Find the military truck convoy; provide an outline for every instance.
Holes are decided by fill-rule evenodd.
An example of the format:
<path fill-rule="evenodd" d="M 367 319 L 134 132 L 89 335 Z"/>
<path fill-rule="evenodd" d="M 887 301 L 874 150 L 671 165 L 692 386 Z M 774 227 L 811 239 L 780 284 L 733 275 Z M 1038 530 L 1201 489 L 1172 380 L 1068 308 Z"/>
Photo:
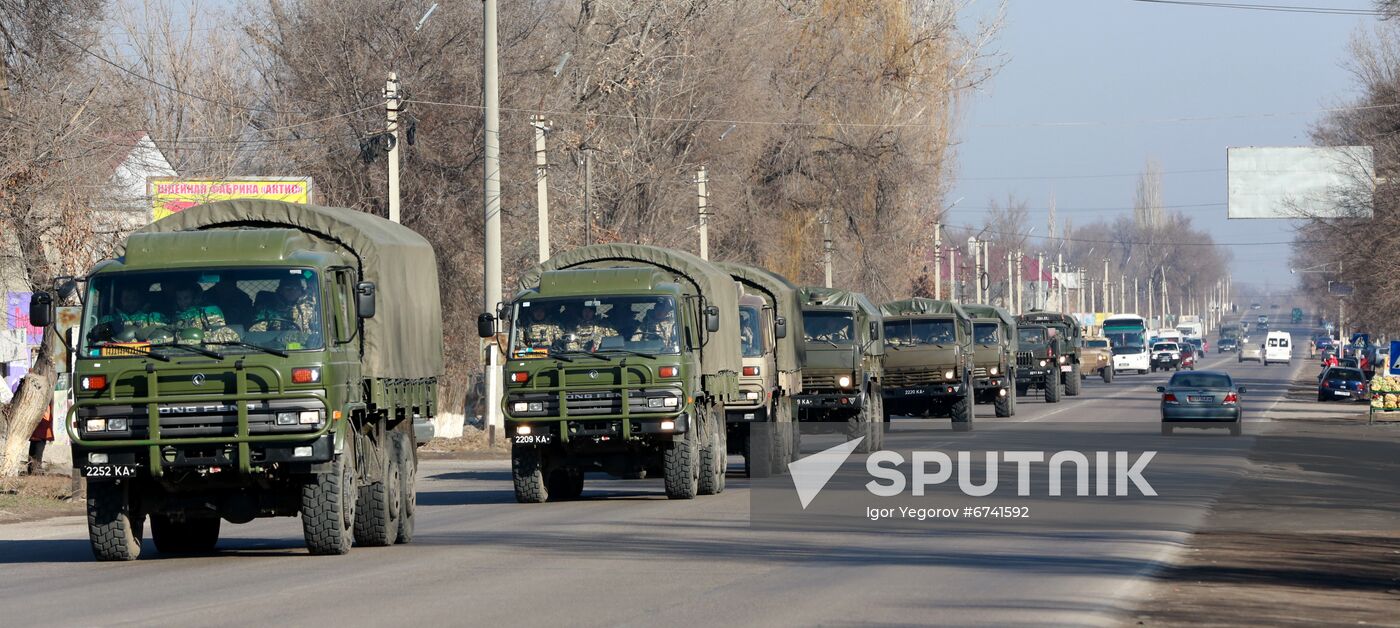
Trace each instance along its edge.
<path fill-rule="evenodd" d="M 261 517 L 300 515 L 306 545 L 312 554 L 342 554 L 352 546 L 404 544 L 414 536 L 416 444 L 436 413 L 436 388 L 443 369 L 441 313 L 434 251 L 425 239 L 405 227 L 356 210 L 238 199 L 193 207 L 150 225 L 127 238 L 120 256 L 97 264 L 87 276 L 56 281 L 60 299 L 80 293 L 83 310 L 69 423 L 76 467 L 89 479 L 88 518 L 92 551 L 100 561 L 138 558 L 146 519 L 161 553 L 206 552 L 218 541 L 221 520 L 239 524 Z M 710 262 L 681 251 L 640 245 L 598 244 L 562 253 L 523 273 L 515 296 L 477 319 L 480 337 L 499 343 L 506 357 L 501 404 L 511 445 L 511 475 L 516 501 L 530 503 L 578 498 L 589 472 L 624 478 L 661 477 L 668 498 L 687 499 L 724 491 L 729 454 L 741 455 L 751 478 L 781 473 L 798 457 L 802 429 L 840 431 L 866 452 L 879 450 L 893 416 L 948 417 L 954 430 L 971 430 L 975 403 L 992 403 L 998 417 L 1014 416 L 1018 397 L 1040 389 L 1048 403 L 1080 393 L 1082 330 L 1071 315 L 1037 311 L 1015 318 L 999 308 L 914 297 L 877 306 L 857 291 L 799 286 L 772 272 L 742 264 Z M 30 309 L 34 325 L 53 325 L 55 296 L 36 291 Z"/>
<path fill-rule="evenodd" d="M 166 553 L 208 552 L 218 541 L 221 521 L 243 523 L 262 517 L 301 515 L 305 545 L 312 554 L 344 554 L 354 545 L 389 545 L 410 541 L 414 530 L 416 456 L 414 422 L 435 415 L 437 380 L 443 370 L 441 316 L 434 250 L 425 239 L 408 228 L 355 210 L 236 199 L 191 208 L 149 225 L 127 238 L 119 257 L 99 263 L 83 279 L 61 278 L 56 287 L 60 295 L 82 294 L 83 314 L 76 354 L 74 402 L 68 418 L 75 467 L 87 478 L 87 518 L 91 549 L 98 560 L 131 560 L 139 557 L 146 518 L 157 550 Z M 53 295 L 38 291 L 31 303 L 31 319 L 39 327 L 53 324 Z"/>

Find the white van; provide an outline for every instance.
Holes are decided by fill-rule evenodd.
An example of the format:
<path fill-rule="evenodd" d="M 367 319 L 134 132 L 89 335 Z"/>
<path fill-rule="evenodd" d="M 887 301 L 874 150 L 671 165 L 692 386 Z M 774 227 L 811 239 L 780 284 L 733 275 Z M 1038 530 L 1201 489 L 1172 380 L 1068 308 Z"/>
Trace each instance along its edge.
<path fill-rule="evenodd" d="M 1269 331 L 1265 341 L 1263 356 L 1263 364 L 1267 365 L 1272 362 L 1290 363 L 1292 347 L 1291 336 L 1288 332 L 1276 331 Z"/>

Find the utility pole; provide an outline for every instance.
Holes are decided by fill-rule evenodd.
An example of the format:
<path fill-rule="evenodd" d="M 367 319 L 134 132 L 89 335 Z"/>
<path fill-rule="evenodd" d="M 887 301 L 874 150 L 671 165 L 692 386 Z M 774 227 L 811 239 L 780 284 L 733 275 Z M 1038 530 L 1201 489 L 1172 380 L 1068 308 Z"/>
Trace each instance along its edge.
<path fill-rule="evenodd" d="M 388 153 L 388 179 L 389 195 L 388 204 L 389 220 L 396 223 L 400 223 L 400 188 L 399 129 L 397 120 L 401 102 L 400 85 L 395 72 L 390 72 L 384 90 L 385 103 L 387 120 L 387 130 L 390 135 L 390 147 Z"/>
<path fill-rule="evenodd" d="M 1022 269 L 1023 257 L 1023 251 L 1018 249 L 1016 252 L 1015 271 L 1016 275 L 1015 286 L 1015 306 L 1014 313 L 1019 314 L 1024 313 L 1024 285 Z"/>
<path fill-rule="evenodd" d="M 1112 309 L 1110 299 L 1110 287 L 1111 285 L 1109 277 L 1109 259 L 1106 255 L 1103 259 L 1104 264 L 1103 285 L 1103 303 L 1105 312 L 1106 312 Z"/>
<path fill-rule="evenodd" d="M 1136 314 L 1141 315 L 1142 310 L 1140 308 L 1140 297 L 1139 278 L 1135 276 L 1134 278 L 1133 307 L 1133 312 Z"/>
<path fill-rule="evenodd" d="M 1043 301 L 1048 291 L 1048 285 L 1044 285 L 1044 274 L 1043 270 L 1044 258 L 1044 252 L 1038 252 L 1035 274 L 1035 284 L 1036 288 L 1033 297 L 1032 309 L 1042 309 L 1044 306 Z"/>
<path fill-rule="evenodd" d="M 1013 262 L 1014 258 L 1014 254 L 1008 249 L 1006 253 L 1006 267 L 1008 280 L 1004 294 L 1004 305 L 1008 312 L 1015 312 L 1015 306 L 1014 299 L 1015 293 L 1014 270 Z"/>
<path fill-rule="evenodd" d="M 500 114 L 497 41 L 497 0 L 483 0 L 483 36 L 484 156 L 483 162 L 485 230 L 484 264 L 484 311 L 495 312 L 502 296 L 501 201 L 500 194 Z M 504 428 L 500 405 L 502 369 L 498 344 L 495 337 L 488 340 L 486 378 L 488 442 L 494 444 L 497 430 Z"/>
<path fill-rule="evenodd" d="M 707 198 L 707 186 L 708 180 L 706 167 L 702 166 L 698 169 L 696 181 L 697 187 L 697 205 L 699 220 L 700 254 L 701 259 L 708 260 L 708 221 Z"/>
<path fill-rule="evenodd" d="M 1055 282 L 1056 292 L 1056 310 L 1062 312 L 1066 309 L 1065 302 L 1065 287 L 1062 280 L 1057 280 L 1063 277 L 1064 272 L 1063 255 L 1063 251 L 1057 251 L 1056 261 L 1054 274 L 1052 274 L 1052 278 Z"/>
<path fill-rule="evenodd" d="M 971 236 L 967 239 L 968 255 L 972 268 L 972 276 L 974 287 L 972 298 L 974 303 L 981 303 L 980 292 L 981 283 L 978 275 L 981 262 L 981 251 L 980 246 L 975 236 Z"/>
<path fill-rule="evenodd" d="M 584 197 L 583 208 L 585 216 L 585 245 L 591 245 L 591 202 L 593 190 L 592 179 L 592 170 L 591 166 L 592 158 L 592 150 L 585 147 L 583 160 L 584 172 Z"/>
<path fill-rule="evenodd" d="M 941 223 L 934 223 L 934 273 L 935 277 L 934 284 L 934 299 L 941 300 L 942 266 L 943 254 L 941 236 Z"/>
<path fill-rule="evenodd" d="M 950 276 L 952 280 L 950 283 L 950 299 L 959 303 L 963 303 L 963 293 L 960 288 L 958 278 L 959 278 L 957 258 L 957 253 L 958 249 L 955 246 L 950 248 L 949 252 L 950 256 Z"/>
<path fill-rule="evenodd" d="M 538 256 L 540 263 L 550 258 L 550 242 L 548 196 L 548 165 L 546 149 L 546 132 L 550 130 L 550 124 L 543 115 L 536 115 L 533 119 L 533 124 L 535 135 L 536 183 L 538 222 Z"/>
<path fill-rule="evenodd" d="M 832 265 L 832 244 L 830 236 L 830 223 L 829 218 L 824 211 L 821 218 L 823 243 L 822 248 L 823 253 L 824 285 L 827 288 L 833 288 Z"/>

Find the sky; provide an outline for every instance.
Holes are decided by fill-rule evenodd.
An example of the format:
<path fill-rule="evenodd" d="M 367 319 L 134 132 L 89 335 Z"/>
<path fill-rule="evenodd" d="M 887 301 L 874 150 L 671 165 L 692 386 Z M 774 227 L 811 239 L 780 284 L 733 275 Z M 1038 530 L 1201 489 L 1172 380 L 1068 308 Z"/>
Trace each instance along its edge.
<path fill-rule="evenodd" d="M 980 224 L 989 201 L 1013 195 L 1030 203 L 1036 236 L 1045 235 L 1048 200 L 1054 195 L 1060 224 L 1069 215 L 1077 226 L 1130 213 L 1138 175 L 1149 156 L 1161 163 L 1165 203 L 1191 216 L 1197 226 L 1208 228 L 1216 242 L 1232 243 L 1234 280 L 1279 288 L 1292 285 L 1287 244 L 1239 245 L 1243 243 L 1292 241 L 1294 228 L 1286 220 L 1229 220 L 1226 216 L 1226 147 L 1310 145 L 1308 130 L 1321 116 L 1316 110 L 1344 104 L 1357 94 L 1346 66 L 1349 42 L 1358 29 L 1371 27 L 1377 18 L 1184 6 L 1120 0 L 1008 0 L 1004 26 L 992 47 L 1003 56 L 1004 68 L 965 102 L 959 140 L 957 181 L 948 197 L 953 224 Z M 1369 9 L 1370 0 L 1247 0 L 1251 3 Z M 994 12 L 996 1 L 980 0 L 982 14 Z M 1176 118 L 1228 118 L 1169 122 Z"/>

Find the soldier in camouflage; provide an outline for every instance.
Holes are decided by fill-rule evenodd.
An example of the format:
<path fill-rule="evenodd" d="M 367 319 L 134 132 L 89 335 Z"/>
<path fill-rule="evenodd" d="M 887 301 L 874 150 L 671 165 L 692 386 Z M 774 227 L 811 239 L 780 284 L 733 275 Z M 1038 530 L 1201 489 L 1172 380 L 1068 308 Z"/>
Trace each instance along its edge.
<path fill-rule="evenodd" d="M 166 324 L 162 313 L 150 310 L 148 301 L 142 297 L 142 292 L 134 286 L 124 286 L 120 291 L 116 306 L 111 313 L 99 319 L 99 330 L 105 330 L 102 335 L 109 339 L 129 338 L 136 339 L 146 334 L 140 331 Z"/>
<path fill-rule="evenodd" d="M 565 350 L 572 351 L 593 351 L 599 347 L 604 338 L 618 336 L 618 331 L 597 318 L 597 314 L 594 307 L 585 306 L 580 313 L 579 320 L 574 329 L 571 340 L 566 337 L 565 344 Z"/>
<path fill-rule="evenodd" d="M 320 333 L 320 325 L 314 300 L 308 294 L 307 287 L 301 277 L 287 276 L 280 280 L 272 303 L 262 304 L 254 317 L 254 323 L 249 327 L 249 331 L 256 332 L 278 331 L 285 332 L 277 338 L 285 347 L 295 349 L 308 340 L 312 334 Z"/>
<path fill-rule="evenodd" d="M 564 336 L 562 328 L 556 323 L 548 318 L 548 310 L 544 306 L 537 304 L 530 312 L 528 319 L 523 329 L 522 341 L 527 347 L 536 348 L 550 348 Z"/>
<path fill-rule="evenodd" d="M 205 342 L 236 342 L 240 340 L 238 333 L 228 326 L 222 310 L 216 305 L 203 303 L 203 290 L 194 282 L 183 282 L 175 285 L 173 290 L 175 305 L 174 322 L 173 327 L 181 331 L 195 328 L 201 332 L 198 336 Z M 180 333 L 181 342 L 192 340 L 195 335 Z"/>
<path fill-rule="evenodd" d="M 659 340 L 669 347 L 676 343 L 675 335 L 676 325 L 673 307 L 669 299 L 662 299 L 647 313 L 640 326 L 631 339 L 632 341 Z"/>

